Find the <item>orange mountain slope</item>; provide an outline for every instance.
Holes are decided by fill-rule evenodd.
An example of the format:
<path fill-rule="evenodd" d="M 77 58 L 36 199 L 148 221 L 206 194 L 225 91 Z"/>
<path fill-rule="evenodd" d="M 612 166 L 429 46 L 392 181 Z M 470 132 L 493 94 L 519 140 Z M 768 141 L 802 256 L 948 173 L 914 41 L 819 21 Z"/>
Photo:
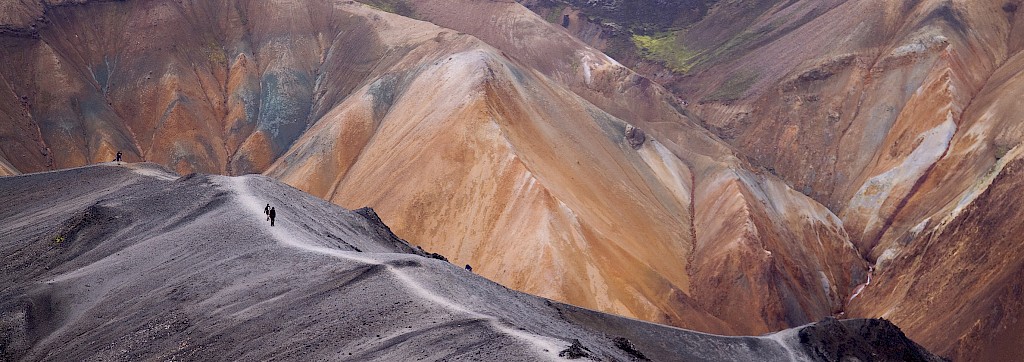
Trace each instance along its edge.
<path fill-rule="evenodd" d="M 29 16 L 9 18 L 0 42 L 4 48 L 3 76 L 3 155 L 17 173 L 108 161 L 121 149 L 128 161 L 153 160 L 183 173 L 198 171 L 232 174 L 263 172 L 344 206 L 374 206 L 399 234 L 510 287 L 575 304 L 653 321 L 725 333 L 761 333 L 816 320 L 841 310 L 853 287 L 864 278 L 866 266 L 853 249 L 838 218 L 817 203 L 741 160 L 724 144 L 687 117 L 679 102 L 670 93 L 567 35 L 545 36 L 554 28 L 515 3 L 447 3 L 465 7 L 480 29 L 492 18 L 509 31 L 469 35 L 347 2 L 186 3 L 156 1 L 49 4 L 39 7 L 6 4 Z M 415 10 L 428 15 L 446 2 L 421 2 Z"/>
<path fill-rule="evenodd" d="M 1013 300 L 1018 284 L 1021 239 L 1008 223 L 1024 217 L 1013 205 L 1014 194 L 1006 189 L 1013 183 L 1022 135 L 1020 129 L 1024 39 L 1020 1 L 767 1 L 744 4 L 713 3 L 698 18 L 677 11 L 674 22 L 644 37 L 636 32 L 637 45 L 620 60 L 671 87 L 676 95 L 691 102 L 692 115 L 755 164 L 764 167 L 836 212 L 859 252 L 876 265 L 873 280 L 848 308 L 852 316 L 882 316 L 893 320 L 926 346 L 960 360 L 1002 360 L 1016 355 L 1024 329 L 1016 322 L 1024 312 Z M 562 2 L 524 1 L 539 12 L 571 15 L 569 29 L 597 46 L 608 47 L 611 42 L 586 35 L 606 26 L 586 19 L 597 10 L 570 1 L 571 6 L 550 6 Z"/>

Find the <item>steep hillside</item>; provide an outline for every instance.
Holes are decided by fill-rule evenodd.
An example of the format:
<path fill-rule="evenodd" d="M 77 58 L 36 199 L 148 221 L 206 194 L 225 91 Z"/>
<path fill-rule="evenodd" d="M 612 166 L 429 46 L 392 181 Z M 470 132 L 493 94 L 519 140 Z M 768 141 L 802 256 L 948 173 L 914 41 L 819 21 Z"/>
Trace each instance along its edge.
<path fill-rule="evenodd" d="M 760 172 L 752 172 L 715 138 L 684 115 L 677 100 L 666 91 L 563 33 L 514 2 L 440 1 L 419 1 L 412 5 L 415 17 L 471 34 L 498 48 L 517 65 L 535 69 L 539 78 L 552 80 L 610 114 L 640 128 L 635 148 L 644 151 L 644 139 L 655 139 L 652 143 L 663 158 L 668 152 L 682 161 L 670 177 L 683 183 L 682 203 L 691 205 L 694 220 L 680 223 L 693 225 L 695 243 L 689 267 L 690 279 L 697 282 L 689 289 L 723 291 L 726 296 L 711 296 L 703 293 L 687 294 L 697 302 L 742 331 L 764 331 L 764 320 L 769 330 L 784 325 L 802 325 L 807 309 L 816 310 L 809 315 L 827 315 L 840 311 L 845 297 L 852 288 L 848 283 L 859 283 L 865 276 L 863 263 L 851 254 L 837 219 L 820 206 Z M 579 126 L 568 126 L 565 139 L 574 140 L 582 148 L 600 146 L 603 137 L 584 138 Z M 544 120 L 574 121 L 575 117 L 565 111 L 577 108 L 567 104 L 550 110 Z M 537 96 L 538 101 L 527 100 L 523 103 L 547 105 L 561 97 L 545 95 L 543 89 L 529 88 L 524 97 Z M 573 180 L 581 170 L 569 159 L 553 172 L 567 174 L 559 178 Z M 680 325 L 691 325 L 669 316 L 642 317 Z M 622 172 L 615 168 L 599 173 L 594 179 L 618 177 Z M 763 311 L 760 317 L 748 318 L 751 302 Z M 498 98 L 503 102 L 516 101 L 523 97 L 514 94 Z M 461 16 L 445 10 L 451 6 L 459 7 Z M 621 193 L 613 189 L 589 195 Z M 579 193 L 579 185 L 572 184 L 568 189 Z M 817 301 L 804 299 L 808 294 L 816 295 Z M 618 148 L 629 151 L 620 138 Z M 823 260 L 837 261 L 832 266 Z M 631 276 L 626 281 L 643 279 Z M 761 302 L 761 295 L 771 296 Z M 726 280 L 743 280 L 736 284 Z M 619 223 L 616 228 L 629 227 Z"/>
<path fill-rule="evenodd" d="M 196 171 L 226 174 L 260 172 L 346 207 L 373 206 L 397 233 L 509 287 L 593 309 L 717 333 L 758 334 L 804 324 L 841 312 L 853 289 L 865 279 L 867 266 L 850 243 L 840 220 L 826 208 L 736 156 L 730 147 L 689 118 L 679 99 L 515 3 L 453 0 L 408 2 L 409 9 L 384 1 L 370 2 L 384 10 L 402 11 L 435 24 L 417 21 L 351 2 L 184 2 L 156 1 L 4 3 L 10 9 L 0 40 L 2 48 L 1 151 L 16 173 L 108 161 L 121 149 L 128 161 L 151 160 L 183 173 Z"/>
<path fill-rule="evenodd" d="M 746 56 L 758 56 L 759 47 L 786 35 L 841 4 L 842 0 L 820 1 L 792 1 L 770 0 L 746 1 L 695 0 L 679 1 L 643 0 L 632 1 L 530 0 L 516 0 L 553 23 L 558 24 L 577 37 L 688 100 L 698 92 L 705 97 L 692 100 L 734 100 L 759 77 L 755 74 L 740 72 L 731 75 L 722 88 L 714 88 L 716 84 L 705 79 L 694 80 L 719 64 Z M 723 79 L 711 79 L 719 83 Z"/>
<path fill-rule="evenodd" d="M 8 226 L 0 236 L 0 358 L 18 360 L 264 360 L 273 359 L 378 361 L 411 360 L 502 360 L 535 361 L 583 358 L 593 360 L 820 361 L 869 356 L 885 360 L 938 361 L 885 320 L 828 321 L 761 337 L 722 337 L 651 324 L 573 307 L 512 291 L 446 262 L 415 255 L 424 254 L 392 234 L 370 209 L 349 211 L 262 176 L 229 177 L 192 174 L 181 177 L 152 164 L 104 165 L 0 178 L 1 223 Z M 263 203 L 274 205 L 278 218 L 275 227 L 264 220 Z"/>
<path fill-rule="evenodd" d="M 992 236 L 950 229 L 951 225 L 982 223 L 986 230 L 1023 216 L 1012 206 L 989 212 L 985 206 L 1014 198 L 998 188 L 1012 183 L 1012 166 L 1019 156 L 1020 130 L 1024 38 L 1019 1 L 834 1 L 742 2 L 763 9 L 737 8 L 741 3 L 716 2 L 699 20 L 656 24 L 653 34 L 632 30 L 629 34 L 644 36 L 621 60 L 670 87 L 678 97 L 688 100 L 697 119 L 756 164 L 771 171 L 796 189 L 825 204 L 842 219 L 844 227 L 861 254 L 876 265 L 874 279 L 852 303 L 850 310 L 856 316 L 883 316 L 908 325 L 907 332 L 931 348 L 965 359 L 993 360 L 1019 356 L 999 355 L 1022 342 L 1017 321 L 1023 313 L 1006 295 L 1019 288 L 1013 278 L 1023 257 L 1016 249 L 1024 240 L 1013 233 Z M 597 23 L 574 15 L 616 14 L 610 22 L 628 23 L 635 10 L 591 7 L 605 2 L 537 1 L 525 2 L 540 13 L 570 14 L 570 30 L 598 47 L 606 43 L 589 37 Z M 742 31 L 708 28 L 714 23 L 747 29 Z M 689 12 L 669 10 L 678 19 L 689 19 Z M 723 37 L 731 39 L 723 46 L 707 47 Z M 647 3 L 649 9 L 663 9 L 660 4 Z"/>

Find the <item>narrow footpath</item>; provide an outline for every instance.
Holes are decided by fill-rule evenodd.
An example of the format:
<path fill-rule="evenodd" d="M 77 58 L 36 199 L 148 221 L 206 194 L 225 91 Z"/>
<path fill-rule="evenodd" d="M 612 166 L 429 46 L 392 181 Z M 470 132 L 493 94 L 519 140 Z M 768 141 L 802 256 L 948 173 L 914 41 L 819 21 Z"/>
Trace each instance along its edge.
<path fill-rule="evenodd" d="M 551 360 L 562 360 L 557 354 L 569 346 L 567 342 L 550 337 L 529 333 L 509 325 L 496 317 L 467 309 L 463 306 L 431 291 L 423 286 L 416 280 L 401 270 L 390 265 L 366 256 L 366 253 L 340 250 L 317 246 L 312 243 L 305 243 L 288 230 L 289 223 L 279 222 L 273 227 L 264 221 L 265 217 L 263 211 L 264 203 L 249 190 L 246 177 L 224 177 L 225 181 L 221 185 L 235 193 L 242 208 L 247 211 L 262 224 L 263 223 L 275 240 L 282 245 L 289 247 L 368 265 L 382 266 L 406 287 L 421 298 L 446 308 L 457 314 L 463 314 L 467 320 L 486 321 L 496 331 L 536 347 L 535 352 L 539 358 Z"/>

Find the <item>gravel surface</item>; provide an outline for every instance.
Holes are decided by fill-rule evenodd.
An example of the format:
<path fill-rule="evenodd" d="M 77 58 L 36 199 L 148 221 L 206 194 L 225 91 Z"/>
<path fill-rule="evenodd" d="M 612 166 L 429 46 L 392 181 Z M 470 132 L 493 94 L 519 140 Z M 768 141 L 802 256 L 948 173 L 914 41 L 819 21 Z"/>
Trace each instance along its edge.
<path fill-rule="evenodd" d="M 352 360 L 356 361 L 455 360 L 559 360 L 566 356 L 600 360 L 813 360 L 795 337 L 723 337 L 661 326 L 582 309 L 513 291 L 441 260 L 424 257 L 425 252 L 396 237 L 371 210 L 349 211 L 262 176 L 229 177 L 193 174 L 181 177 L 152 164 L 104 164 L 60 171 L 0 178 L 0 257 L 0 360 Z M 271 227 L 262 210 L 267 203 L 276 208 L 277 222 Z"/>

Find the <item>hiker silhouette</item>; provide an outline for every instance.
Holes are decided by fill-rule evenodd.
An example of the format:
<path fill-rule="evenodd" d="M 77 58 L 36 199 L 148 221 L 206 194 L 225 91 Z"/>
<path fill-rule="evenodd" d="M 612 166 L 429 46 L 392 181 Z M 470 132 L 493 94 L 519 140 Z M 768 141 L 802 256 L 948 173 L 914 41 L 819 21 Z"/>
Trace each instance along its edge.
<path fill-rule="evenodd" d="M 271 223 L 271 226 L 275 226 L 274 225 L 276 214 L 275 210 L 272 206 L 269 211 L 269 219 Z"/>
<path fill-rule="evenodd" d="M 270 208 L 271 208 L 269 203 L 265 206 L 264 212 L 267 217 L 268 222 L 270 219 L 270 215 L 269 217 L 270 212 Z"/>
<path fill-rule="evenodd" d="M 116 154 L 115 160 L 113 161 L 117 162 L 121 162 L 122 154 L 122 152 L 118 151 Z"/>

